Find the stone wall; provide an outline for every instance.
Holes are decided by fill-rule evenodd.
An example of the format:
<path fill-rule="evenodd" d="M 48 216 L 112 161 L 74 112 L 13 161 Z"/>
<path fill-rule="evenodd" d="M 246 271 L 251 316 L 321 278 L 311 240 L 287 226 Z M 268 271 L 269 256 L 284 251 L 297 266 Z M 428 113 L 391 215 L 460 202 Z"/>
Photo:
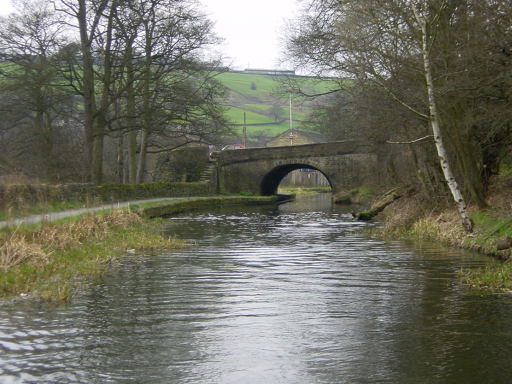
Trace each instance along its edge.
<path fill-rule="evenodd" d="M 196 147 L 188 147 L 176 150 L 163 154 L 158 157 L 153 175 L 153 181 L 158 182 L 198 182 L 209 161 L 209 150 L 207 146 L 198 146 Z"/>

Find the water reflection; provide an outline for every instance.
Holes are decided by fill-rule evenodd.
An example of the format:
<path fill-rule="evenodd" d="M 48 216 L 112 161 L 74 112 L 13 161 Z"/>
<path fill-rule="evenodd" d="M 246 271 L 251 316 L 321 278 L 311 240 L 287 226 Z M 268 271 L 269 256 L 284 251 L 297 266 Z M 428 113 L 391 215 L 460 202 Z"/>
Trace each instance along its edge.
<path fill-rule="evenodd" d="M 512 346 L 511 324 L 512 299 L 507 295 L 475 295 L 457 281 L 457 272 L 461 266 L 480 265 L 484 260 L 474 255 L 431 247 L 407 247 L 397 242 L 387 243 L 368 238 L 360 229 L 367 224 L 354 222 L 348 213 L 330 206 L 329 194 L 274 208 L 231 209 L 183 216 L 168 222 L 168 231 L 198 244 L 181 252 L 128 260 L 114 268 L 104 283 L 92 285 L 67 308 L 50 308 L 29 303 L 0 306 L 0 378 L 2 382 L 189 383 L 506 383 L 512 374 L 508 356 Z"/>

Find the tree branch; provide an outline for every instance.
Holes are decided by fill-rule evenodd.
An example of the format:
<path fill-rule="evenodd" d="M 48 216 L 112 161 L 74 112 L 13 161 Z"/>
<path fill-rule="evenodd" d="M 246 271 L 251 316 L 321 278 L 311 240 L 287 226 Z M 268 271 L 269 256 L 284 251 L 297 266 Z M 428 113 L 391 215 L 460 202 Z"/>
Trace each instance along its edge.
<path fill-rule="evenodd" d="M 403 142 L 399 142 L 391 141 L 390 140 L 386 141 L 386 143 L 391 144 L 412 144 L 420 142 L 427 139 L 435 137 L 432 135 L 427 135 L 427 136 L 410 141 Z"/>

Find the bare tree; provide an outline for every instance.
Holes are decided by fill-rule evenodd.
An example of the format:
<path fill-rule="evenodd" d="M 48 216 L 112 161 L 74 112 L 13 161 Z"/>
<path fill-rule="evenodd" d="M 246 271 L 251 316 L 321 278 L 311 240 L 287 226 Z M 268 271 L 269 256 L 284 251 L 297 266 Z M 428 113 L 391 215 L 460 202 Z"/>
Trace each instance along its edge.
<path fill-rule="evenodd" d="M 224 121 L 218 102 L 222 92 L 220 85 L 213 80 L 212 73 L 206 66 L 200 64 L 198 53 L 206 46 L 218 42 L 212 32 L 212 24 L 197 9 L 193 1 L 152 0 L 133 4 L 131 9 L 140 22 L 138 38 L 134 40 L 134 52 L 141 55 L 133 69 L 136 73 L 137 83 L 140 96 L 140 145 L 136 181 L 142 182 L 146 166 L 146 156 L 150 146 L 159 146 L 152 152 L 169 150 L 169 140 L 180 138 L 179 145 L 206 135 L 209 127 L 214 127 L 217 132 L 225 126 Z"/>
<path fill-rule="evenodd" d="M 345 79 L 339 85 L 347 91 L 356 83 L 370 82 L 379 85 L 396 105 L 412 114 L 418 122 L 430 128 L 438 154 L 438 161 L 443 171 L 445 180 L 459 209 L 462 223 L 467 230 L 471 230 L 472 225 L 466 212 L 465 198 L 455 180 L 456 175 L 463 176 L 464 186 L 479 205 L 485 205 L 482 190 L 477 184 L 482 182 L 471 175 L 479 175 L 479 163 L 470 159 L 474 146 L 471 142 L 479 140 L 477 120 L 473 119 L 473 124 L 466 124 L 475 109 L 475 90 L 481 103 L 489 105 L 491 94 L 477 86 L 485 77 L 482 67 L 493 68 L 499 73 L 505 73 L 505 66 L 500 67 L 495 64 L 496 57 L 506 58 L 502 56 L 477 60 L 476 55 L 496 48 L 482 38 L 472 40 L 471 35 L 490 35 L 491 26 L 489 22 L 497 15 L 508 14 L 510 6 L 499 0 L 494 1 L 400 0 L 330 0 L 322 1 L 312 0 L 307 3 L 298 27 L 291 27 L 288 50 L 298 65 L 317 69 L 319 73 L 336 73 Z M 453 111 L 459 109 L 462 104 L 467 114 L 463 116 L 453 117 Z M 475 41 L 479 41 L 479 46 L 470 46 Z M 457 166 L 458 172 L 454 172 L 453 164 Z M 504 131 L 498 127 L 494 132 Z"/>
<path fill-rule="evenodd" d="M 66 88 L 62 86 L 62 80 L 59 76 L 57 54 L 65 41 L 64 26 L 60 17 L 45 1 L 24 1 L 18 4 L 20 11 L 1 20 L 0 37 L 0 50 L 5 61 L 1 71 L 1 81 L 0 86 L 4 95 L 0 103 L 3 110 L 3 128 L 16 133 L 12 135 L 11 150 L 14 159 L 24 160 L 24 169 L 31 169 L 38 177 L 48 180 L 60 179 L 65 173 L 66 168 L 61 161 L 65 156 L 68 145 L 60 138 L 69 133 L 65 124 L 74 112 L 72 98 Z M 19 156 L 15 154 L 17 148 L 21 150 Z M 79 158 L 79 153 L 75 153 L 75 158 Z"/>
<path fill-rule="evenodd" d="M 85 130 L 87 139 L 87 151 L 90 155 L 91 181 L 101 183 L 103 175 L 103 138 L 117 130 L 125 130 L 128 135 L 129 182 L 142 182 L 146 164 L 146 156 L 151 137 L 154 133 L 163 131 L 172 119 L 172 114 L 179 115 L 176 110 L 166 111 L 171 106 L 163 96 L 186 78 L 204 79 L 199 71 L 192 71 L 196 66 L 192 55 L 205 45 L 213 42 L 210 22 L 195 9 L 193 1 L 151 0 L 128 1 L 120 0 L 60 0 L 56 5 L 57 9 L 67 14 L 79 33 L 80 41 L 80 58 L 74 58 L 74 68 L 69 69 L 70 82 L 84 99 Z M 124 108 L 113 108 L 123 99 Z M 136 166 L 136 154 L 138 146 L 138 163 Z M 139 132 L 139 144 L 135 141 Z M 187 100 L 181 100 L 186 106 Z"/>

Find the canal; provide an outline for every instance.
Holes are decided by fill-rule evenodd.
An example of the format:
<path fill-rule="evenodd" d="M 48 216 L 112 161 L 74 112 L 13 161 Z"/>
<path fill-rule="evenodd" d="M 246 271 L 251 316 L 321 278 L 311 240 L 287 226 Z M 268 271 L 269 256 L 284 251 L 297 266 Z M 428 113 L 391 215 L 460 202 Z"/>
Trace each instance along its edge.
<path fill-rule="evenodd" d="M 330 204 L 330 196 L 326 194 L 303 199 L 274 208 L 231 209 L 189 214 L 168 220 L 167 232 L 189 241 L 193 246 L 177 252 L 126 259 L 113 267 L 104 281 L 86 284 L 69 306 L 56 307 L 26 300 L 0 304 L 0 383 L 9 383 L 325 383 L 509 383 L 512 379 L 512 296 L 508 294 L 485 294 L 462 285 L 458 277 L 461 268 L 473 268 L 489 261 L 485 258 L 463 251 L 442 249 L 432 244 L 412 244 L 378 241 L 363 231 L 370 224 L 355 222 L 348 213 Z"/>

